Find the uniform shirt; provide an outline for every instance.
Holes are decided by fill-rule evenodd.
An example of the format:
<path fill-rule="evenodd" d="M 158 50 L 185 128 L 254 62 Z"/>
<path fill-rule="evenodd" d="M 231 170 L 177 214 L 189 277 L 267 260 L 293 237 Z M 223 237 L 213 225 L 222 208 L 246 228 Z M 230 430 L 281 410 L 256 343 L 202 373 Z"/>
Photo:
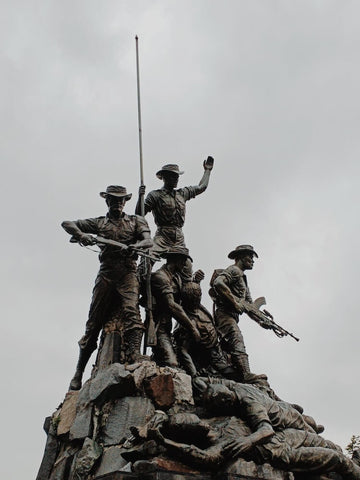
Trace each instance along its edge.
<path fill-rule="evenodd" d="M 238 301 L 244 300 L 252 304 L 252 299 L 247 283 L 247 279 L 245 274 L 240 268 L 235 265 L 231 265 L 224 270 L 218 277 L 222 279 L 229 288 Z M 224 307 L 230 307 L 229 302 L 225 299 L 216 291 L 217 295 L 216 298 L 216 302 L 217 306 Z"/>
<path fill-rule="evenodd" d="M 226 386 L 235 393 L 239 403 L 240 412 L 240 417 L 245 419 L 254 432 L 262 422 L 270 423 L 275 430 L 281 430 L 285 428 L 292 428 L 302 430 L 311 428 L 306 425 L 305 421 L 299 412 L 286 402 L 282 401 L 276 401 L 272 399 L 267 395 L 262 392 L 255 386 L 246 384 L 240 384 L 230 381 L 224 382 Z"/>
<path fill-rule="evenodd" d="M 148 194 L 145 200 L 145 213 L 152 211 L 153 213 L 155 224 L 159 227 L 182 227 L 185 221 L 186 203 L 189 200 L 195 197 L 198 193 L 199 186 L 190 186 L 174 190 L 170 192 L 164 188 L 152 191 Z"/>
<path fill-rule="evenodd" d="M 156 271 L 152 273 L 151 278 L 151 283 L 152 291 L 157 303 L 161 303 L 161 297 L 165 295 L 172 294 L 174 297 L 174 299 L 177 303 L 179 300 L 181 288 L 182 283 L 180 275 L 176 273 L 174 274 L 169 271 L 166 264 Z"/>
<path fill-rule="evenodd" d="M 135 215 L 128 215 L 124 213 L 119 219 L 112 219 L 107 216 L 104 216 L 75 221 L 76 226 L 84 233 L 95 234 L 105 238 L 117 241 L 126 245 L 134 244 L 139 240 L 143 239 L 143 234 L 150 231 L 147 221 L 142 217 Z M 101 253 L 100 251 L 99 259 L 102 265 L 106 265 L 111 269 L 115 263 L 125 263 L 131 266 L 135 265 L 135 260 L 121 254 L 120 250 L 113 246 L 107 245 L 100 245 Z"/>

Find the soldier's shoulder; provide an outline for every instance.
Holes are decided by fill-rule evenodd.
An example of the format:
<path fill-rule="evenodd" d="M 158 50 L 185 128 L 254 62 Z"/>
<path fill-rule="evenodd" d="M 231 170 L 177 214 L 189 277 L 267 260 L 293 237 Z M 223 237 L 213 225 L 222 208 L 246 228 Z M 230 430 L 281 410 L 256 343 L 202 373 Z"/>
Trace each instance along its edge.
<path fill-rule="evenodd" d="M 237 278 L 243 276 L 243 273 L 241 269 L 235 265 L 231 265 L 229 266 L 223 270 L 223 274 L 227 276 L 235 277 Z"/>
<path fill-rule="evenodd" d="M 156 271 L 151 273 L 151 282 L 153 287 L 158 287 L 170 284 L 171 282 L 169 276 L 163 266 Z"/>
<path fill-rule="evenodd" d="M 227 267 L 222 271 L 226 272 L 233 273 L 241 273 L 241 270 L 235 265 L 231 265 Z"/>
<path fill-rule="evenodd" d="M 155 197 L 159 195 L 163 192 L 164 192 L 164 189 L 160 188 L 160 189 L 151 190 L 147 195 L 147 198 Z"/>

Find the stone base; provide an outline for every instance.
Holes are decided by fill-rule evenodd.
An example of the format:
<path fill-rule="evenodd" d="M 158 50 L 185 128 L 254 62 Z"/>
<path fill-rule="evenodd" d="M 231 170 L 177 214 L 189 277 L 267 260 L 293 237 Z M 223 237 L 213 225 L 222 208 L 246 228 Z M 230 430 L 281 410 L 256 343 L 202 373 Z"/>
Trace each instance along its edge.
<path fill-rule="evenodd" d="M 158 472 L 141 473 L 115 472 L 98 477 L 94 477 L 94 480 L 256 480 L 263 477 L 251 477 L 242 475 L 221 473 L 222 474 L 205 474 L 201 473 L 197 474 L 180 474 L 175 472 L 163 471 L 156 471 Z M 294 477 L 280 477 L 286 480 Z M 272 479 L 277 477 L 267 477 Z"/>
<path fill-rule="evenodd" d="M 251 430 L 245 422 L 237 417 L 226 416 L 210 418 L 204 415 L 204 408 L 195 404 L 192 392 L 191 378 L 181 371 L 167 367 L 160 367 L 150 360 L 131 365 L 114 363 L 107 366 L 105 362 L 92 378 L 85 383 L 81 390 L 68 392 L 62 404 L 46 422 L 44 427 L 48 436 L 43 460 L 36 480 L 247 480 L 325 480 L 325 476 L 317 476 L 305 471 L 301 475 L 277 469 L 267 463 L 260 464 L 240 458 L 229 458 L 221 462 L 196 463 L 184 454 L 174 455 L 160 443 L 148 436 L 165 416 L 168 423 L 164 425 L 164 435 L 176 442 L 197 445 L 201 449 L 208 448 L 206 436 L 211 425 L 220 432 L 225 427 L 241 436 L 247 436 Z M 333 480 L 342 480 L 331 473 L 327 478 Z M 108 341 L 115 339 L 108 334 Z"/>

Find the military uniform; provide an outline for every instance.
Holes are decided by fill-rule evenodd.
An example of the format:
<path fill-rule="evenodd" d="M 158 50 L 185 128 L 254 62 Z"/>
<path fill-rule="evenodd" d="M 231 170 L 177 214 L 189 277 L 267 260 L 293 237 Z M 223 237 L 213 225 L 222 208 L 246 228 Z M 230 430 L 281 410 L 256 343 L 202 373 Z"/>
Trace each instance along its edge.
<path fill-rule="evenodd" d="M 157 346 L 152 348 L 156 358 L 164 364 L 170 366 L 178 366 L 178 364 L 171 337 L 172 325 L 172 316 L 170 312 L 162 307 L 162 296 L 172 294 L 174 297 L 175 302 L 179 303 L 182 284 L 182 279 L 179 273 L 173 273 L 169 271 L 166 264 L 151 275 L 151 288 L 155 300 L 154 311 L 154 316 L 157 326 Z"/>
<path fill-rule="evenodd" d="M 101 250 L 99 257 L 100 263 L 100 269 L 95 283 L 85 334 L 79 342 L 80 348 L 92 351 L 96 349 L 98 335 L 107 319 L 115 303 L 120 303 L 124 331 L 143 328 L 138 306 L 139 284 L 136 273 L 136 260 L 128 255 L 123 255 L 120 250 L 112 245 L 100 246 Z M 75 225 L 84 233 L 94 234 L 129 245 L 142 238 L 142 233 L 150 231 L 146 220 L 141 216 L 123 214 L 117 221 L 106 216 L 74 221 Z"/>
<path fill-rule="evenodd" d="M 234 366 L 238 368 L 242 372 L 246 371 L 244 364 L 247 360 L 247 354 L 242 333 L 238 326 L 239 318 L 239 314 L 225 297 L 220 294 L 214 289 L 211 289 L 212 295 L 215 302 L 215 322 L 223 347 L 231 356 Z M 231 265 L 221 272 L 217 278 L 221 278 L 231 291 L 238 301 L 244 300 L 252 304 L 251 295 L 247 283 L 246 276 L 242 270 L 235 265 Z"/>
<path fill-rule="evenodd" d="M 153 239 L 155 252 L 160 253 L 172 247 L 185 247 L 185 240 L 182 230 L 185 220 L 186 206 L 186 202 L 194 198 L 198 193 L 198 187 L 192 186 L 170 191 L 164 188 L 152 191 L 148 194 L 145 200 L 145 214 L 152 210 L 157 230 Z"/>

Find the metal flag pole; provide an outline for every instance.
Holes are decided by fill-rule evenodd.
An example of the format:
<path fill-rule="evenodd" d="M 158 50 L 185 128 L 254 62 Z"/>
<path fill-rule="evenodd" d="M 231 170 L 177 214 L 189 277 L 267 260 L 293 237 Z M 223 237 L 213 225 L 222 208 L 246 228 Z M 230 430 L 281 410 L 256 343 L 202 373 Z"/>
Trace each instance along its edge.
<path fill-rule="evenodd" d="M 141 112 L 140 89 L 140 83 L 139 60 L 138 37 L 136 34 L 135 38 L 136 44 L 136 58 L 137 80 L 137 93 L 138 115 L 138 120 L 139 142 L 140 168 L 140 185 L 144 187 L 144 177 L 143 162 L 142 139 L 142 133 Z M 141 214 L 143 217 L 145 213 L 144 206 L 144 196 L 143 192 L 140 196 L 140 206 Z"/>
<path fill-rule="evenodd" d="M 151 276 L 152 264 L 149 258 L 145 259 L 145 275 L 146 297 L 146 304 L 145 309 L 146 313 L 145 324 L 145 335 L 143 349 L 143 354 L 146 355 L 148 345 L 149 346 L 156 346 L 157 342 L 155 324 L 153 319 L 152 310 Z M 140 90 L 139 54 L 138 43 L 138 35 L 135 36 L 136 46 L 136 57 L 137 79 L 137 89 L 138 111 L 139 148 L 140 160 L 140 185 L 144 187 L 143 153 L 142 150 L 142 134 L 141 113 Z M 140 193 L 140 208 L 141 216 L 145 216 L 144 193 Z"/>

